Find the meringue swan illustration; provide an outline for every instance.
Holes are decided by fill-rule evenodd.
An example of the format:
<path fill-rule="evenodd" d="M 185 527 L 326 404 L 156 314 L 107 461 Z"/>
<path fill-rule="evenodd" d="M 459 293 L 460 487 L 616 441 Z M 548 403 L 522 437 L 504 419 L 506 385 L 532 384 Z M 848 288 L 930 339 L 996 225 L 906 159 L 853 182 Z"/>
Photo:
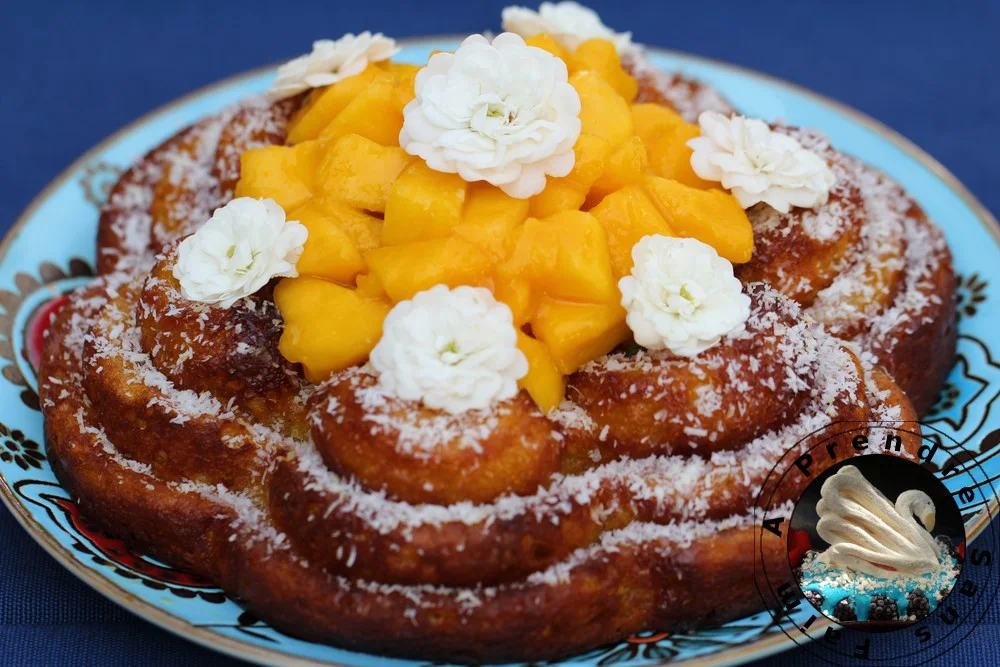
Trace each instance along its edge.
<path fill-rule="evenodd" d="M 935 505 L 927 494 L 918 490 L 910 490 L 900 493 L 894 505 L 853 466 L 846 466 L 824 482 L 816 509 L 820 518 L 816 528 L 820 537 L 831 545 L 819 555 L 819 560 L 839 569 L 849 569 L 881 577 L 918 575 L 934 571 L 939 567 L 939 546 L 929 531 L 933 529 L 935 521 Z"/>

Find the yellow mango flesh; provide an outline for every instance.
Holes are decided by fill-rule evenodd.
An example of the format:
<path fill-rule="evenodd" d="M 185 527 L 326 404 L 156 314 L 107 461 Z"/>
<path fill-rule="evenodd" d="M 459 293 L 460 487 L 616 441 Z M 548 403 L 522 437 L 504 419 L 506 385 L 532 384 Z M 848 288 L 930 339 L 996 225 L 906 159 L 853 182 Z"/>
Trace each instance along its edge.
<path fill-rule="evenodd" d="M 579 209 L 586 200 L 587 190 L 566 177 L 562 179 L 550 179 L 544 191 L 530 198 L 530 212 L 533 217 L 543 218 L 551 216 L 563 211 L 573 211 Z"/>
<path fill-rule="evenodd" d="M 490 258 L 475 245 L 462 239 L 451 237 L 379 248 L 366 253 L 365 259 L 369 267 L 393 302 L 408 299 L 418 292 L 428 289 L 438 284 L 445 284 L 452 288 L 461 285 L 489 285 L 493 265 Z"/>
<path fill-rule="evenodd" d="M 453 234 L 475 244 L 498 262 L 506 253 L 505 243 L 512 230 L 527 218 L 529 210 L 529 201 L 511 197 L 501 190 L 486 183 L 470 183 L 466 190 L 465 203 L 461 217 L 461 222 L 451 230 Z"/>
<path fill-rule="evenodd" d="M 525 389 L 543 412 L 547 412 L 559 406 L 562 401 L 565 391 L 565 379 L 561 371 L 552 359 L 546 346 L 540 342 L 518 330 L 517 346 L 527 358 L 529 369 L 527 374 L 519 380 L 519 386 Z"/>
<path fill-rule="evenodd" d="M 549 178 L 543 191 L 530 199 L 530 212 L 532 216 L 540 218 L 552 216 L 561 211 L 577 210 L 584 204 L 589 190 L 605 171 L 605 164 L 614 147 L 606 138 L 592 134 L 581 134 L 574 146 L 575 163 L 573 168 L 567 176 L 558 178 Z"/>
<path fill-rule="evenodd" d="M 380 246 L 382 221 L 378 218 L 330 197 L 322 195 L 313 198 L 310 203 L 313 203 L 327 215 L 335 220 L 338 227 L 344 231 L 358 250 L 362 253 Z"/>
<path fill-rule="evenodd" d="M 564 375 L 574 372 L 587 362 L 608 353 L 628 338 L 629 330 L 625 320 L 625 311 L 618 303 L 586 304 L 561 301 L 546 297 L 542 299 L 531 322 L 532 331 L 536 338 L 546 345 L 553 361 Z"/>
<path fill-rule="evenodd" d="M 403 170 L 415 159 L 397 146 L 382 146 L 367 138 L 351 134 L 335 140 L 323 156 L 319 166 L 317 186 L 324 194 L 349 205 L 372 212 L 384 213 L 392 184 Z"/>
<path fill-rule="evenodd" d="M 530 215 L 540 218 L 549 217 L 560 212 L 578 210 L 584 205 L 592 188 L 600 178 L 604 181 L 593 196 L 596 201 L 613 188 L 615 181 L 629 182 L 641 176 L 645 168 L 644 146 L 632 136 L 632 123 L 627 104 L 598 72 L 587 70 L 574 73 L 569 82 L 576 88 L 581 100 L 581 134 L 574 146 L 575 161 L 572 171 L 565 177 L 548 179 L 545 190 L 531 198 Z"/>
<path fill-rule="evenodd" d="M 697 126 L 685 123 L 665 130 L 646 143 L 650 169 L 653 173 L 664 178 L 672 179 L 695 188 L 704 189 L 717 188 L 721 185 L 717 182 L 702 180 L 695 172 L 691 164 L 691 158 L 693 151 L 686 143 L 691 139 L 700 136 L 700 130 Z"/>
<path fill-rule="evenodd" d="M 569 60 L 569 54 L 567 50 L 559 44 L 555 38 L 546 33 L 541 33 L 525 39 L 525 43 L 529 46 L 539 48 L 548 52 L 564 61 Z"/>
<path fill-rule="evenodd" d="M 613 146 L 619 145 L 633 135 L 632 117 L 628 103 L 596 72 L 587 70 L 573 73 L 568 80 L 577 91 L 581 101 L 581 133 L 595 136 L 605 139 Z"/>
<path fill-rule="evenodd" d="M 754 245 L 752 227 L 745 211 L 734 196 L 718 189 L 702 190 L 688 186 L 673 180 L 647 175 L 643 183 L 646 192 L 670 227 L 678 236 L 695 238 L 715 248 L 719 255 L 734 263 L 748 262 L 751 257 Z"/>
<path fill-rule="evenodd" d="M 591 134 L 582 134 L 574 147 L 575 161 L 573 169 L 565 178 L 570 181 L 577 184 L 586 192 L 598 179 L 604 171 L 607 158 L 615 148 L 607 139 Z"/>
<path fill-rule="evenodd" d="M 396 84 L 396 104 L 401 110 L 410 101 L 415 97 L 415 90 L 414 85 L 416 76 L 421 68 L 420 66 L 406 63 L 396 63 L 389 61 L 381 61 L 378 66 L 393 76 Z"/>
<path fill-rule="evenodd" d="M 393 75 L 400 80 L 412 79 L 421 68 L 420 65 L 405 63 L 399 63 L 389 60 L 379 61 L 376 66 Z"/>
<path fill-rule="evenodd" d="M 643 237 L 651 235 L 676 236 L 641 185 L 636 184 L 627 186 L 608 195 L 590 213 L 600 221 L 607 234 L 612 270 L 616 281 L 631 272 L 633 262 L 631 253 L 632 249 Z"/>
<path fill-rule="evenodd" d="M 414 161 L 392 184 L 385 210 L 382 240 L 383 245 L 395 245 L 444 237 L 448 235 L 452 228 L 460 224 L 466 195 L 466 182 L 459 175 L 434 171 L 422 161 Z"/>
<path fill-rule="evenodd" d="M 369 66 L 361 73 L 344 79 L 330 86 L 313 90 L 299 111 L 294 114 L 287 126 L 288 135 L 287 140 L 289 144 L 297 144 L 303 141 L 317 138 L 325 127 L 376 79 L 391 80 L 391 75 L 376 67 Z"/>
<path fill-rule="evenodd" d="M 387 303 L 359 295 L 356 291 L 319 278 L 303 276 L 280 281 L 274 291 L 274 300 L 284 320 L 284 329 L 279 342 L 279 351 L 289 361 L 302 364 L 307 379 L 311 382 L 322 382 L 333 372 L 364 361 L 381 336 L 383 321 L 391 308 Z"/>
<path fill-rule="evenodd" d="M 514 274 L 530 281 L 535 288 L 553 297 L 572 300 L 602 302 L 618 299 L 612 272 L 606 231 L 594 216 L 580 211 L 567 211 L 545 219 L 529 218 L 524 224 L 506 268 Z"/>
<path fill-rule="evenodd" d="M 494 285 L 494 293 L 497 300 L 507 304 L 511 309 L 515 327 L 520 327 L 527 323 L 533 315 L 540 295 L 532 287 L 531 283 L 527 280 L 518 276 L 501 266 L 498 270 Z"/>
<path fill-rule="evenodd" d="M 398 146 L 403 107 L 412 99 L 418 66 L 384 61 L 330 86 L 312 91 L 288 125 L 288 145 L 247 151 L 236 196 L 272 197 L 311 232 L 297 267 L 301 277 L 280 282 L 275 294 L 286 323 L 281 354 L 304 365 L 308 379 L 319 382 L 332 372 L 363 361 L 381 334 L 381 322 L 391 305 L 438 284 L 485 286 L 512 309 L 519 345 L 529 361 L 529 373 L 520 383 L 544 411 L 559 406 L 567 374 L 629 339 L 616 282 L 632 270 L 631 249 L 642 237 L 655 234 L 698 238 L 733 262 L 747 261 L 753 250 L 752 228 L 735 198 L 693 174 L 687 143 L 699 130 L 670 109 L 653 104 L 630 104 L 636 94 L 637 82 L 623 69 L 613 43 L 588 39 L 571 52 L 543 33 L 525 41 L 564 60 L 581 101 L 581 133 L 574 147 L 575 163 L 568 176 L 548 179 L 544 191 L 527 200 L 514 199 L 486 182 L 467 183 L 457 175 L 434 171 Z"/>
<path fill-rule="evenodd" d="M 388 297 L 377 277 L 373 274 L 361 274 L 356 277 L 356 295 L 367 298 L 387 301 Z"/>
<path fill-rule="evenodd" d="M 676 180 L 689 186 L 706 189 L 720 186 L 715 182 L 703 180 L 695 174 L 690 162 L 693 151 L 686 143 L 701 134 L 698 126 L 686 122 L 675 112 L 656 104 L 644 103 L 633 105 L 632 114 L 636 135 L 641 138 L 647 150 L 649 168 L 655 175 Z"/>
<path fill-rule="evenodd" d="M 308 235 L 303 252 L 296 265 L 297 272 L 317 276 L 345 284 L 353 284 L 356 275 L 365 270 L 365 264 L 360 253 L 349 235 L 340 227 L 336 218 L 330 215 L 314 202 L 310 201 L 287 214 L 289 220 L 297 220 L 307 228 Z"/>
<path fill-rule="evenodd" d="M 687 123 L 678 113 L 659 104 L 651 103 L 638 103 L 631 106 L 631 112 L 635 134 L 648 144 L 652 138 L 663 131 Z"/>
<path fill-rule="evenodd" d="M 241 176 L 234 193 L 234 197 L 272 198 L 286 211 L 296 208 L 311 198 L 318 188 L 317 175 L 327 147 L 324 141 L 308 141 L 291 147 L 281 146 L 269 146 L 250 149 L 241 155 Z"/>
<path fill-rule="evenodd" d="M 647 166 L 647 151 L 640 137 L 631 137 L 610 153 L 606 160 L 604 173 L 597 179 L 588 195 L 588 202 L 595 204 L 600 201 L 608 194 L 630 184 L 639 182 L 645 174 Z"/>
<path fill-rule="evenodd" d="M 394 80 L 373 82 L 352 100 L 320 133 L 320 138 L 334 138 L 354 134 L 364 137 L 384 146 L 398 145 L 398 137 L 403 124 L 402 107 L 398 105 L 399 99 L 396 93 Z"/>
<path fill-rule="evenodd" d="M 580 43 L 576 50 L 568 59 L 568 67 L 574 72 L 588 70 L 598 73 L 625 101 L 630 102 L 635 98 L 638 91 L 638 82 L 622 68 L 615 46 L 609 41 L 601 39 L 590 39 Z"/>

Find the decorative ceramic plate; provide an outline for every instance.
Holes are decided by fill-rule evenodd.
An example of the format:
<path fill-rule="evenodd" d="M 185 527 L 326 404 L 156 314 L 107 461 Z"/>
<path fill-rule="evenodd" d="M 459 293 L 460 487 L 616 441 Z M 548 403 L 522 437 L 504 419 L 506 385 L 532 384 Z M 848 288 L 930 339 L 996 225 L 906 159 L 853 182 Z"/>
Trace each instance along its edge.
<path fill-rule="evenodd" d="M 88 281 L 93 271 L 98 210 L 110 185 L 132 161 L 184 126 L 247 95 L 265 90 L 274 72 L 261 69 L 198 91 L 133 123 L 80 158 L 37 197 L 0 245 L 0 489 L 4 502 L 35 539 L 72 572 L 105 595 L 147 619 L 192 640 L 252 661 L 298 664 L 335 664 L 359 667 L 418 665 L 306 642 L 277 632 L 209 583 L 126 549 L 123 543 L 90 527 L 54 476 L 46 459 L 35 375 L 45 328 L 67 292 Z M 951 174 L 920 150 L 889 129 L 851 109 L 784 82 L 729 65 L 653 49 L 651 61 L 664 70 L 676 70 L 714 85 L 746 115 L 823 129 L 838 147 L 878 166 L 905 186 L 947 234 L 959 276 L 959 336 L 957 364 L 927 422 L 930 437 L 943 443 L 934 461 L 938 466 L 975 459 L 988 483 L 1000 477 L 1000 408 L 994 409 L 1000 385 L 1000 332 L 988 316 L 1000 277 L 1000 231 L 995 220 Z M 766 612 L 716 628 L 688 634 L 648 633 L 568 660 L 578 665 L 610 664 L 650 665 L 681 662 L 714 665 L 742 663 L 794 645 Z M 457 37 L 405 41 L 398 60 L 424 63 L 432 50 L 455 50 Z M 985 528 L 995 509 L 994 494 L 962 506 L 970 540 Z"/>

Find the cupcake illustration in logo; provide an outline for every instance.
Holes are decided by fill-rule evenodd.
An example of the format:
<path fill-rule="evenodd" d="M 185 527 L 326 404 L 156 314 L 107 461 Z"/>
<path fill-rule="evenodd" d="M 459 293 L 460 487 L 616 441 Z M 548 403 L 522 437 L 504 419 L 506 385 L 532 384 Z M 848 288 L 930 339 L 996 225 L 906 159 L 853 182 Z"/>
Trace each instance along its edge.
<path fill-rule="evenodd" d="M 842 625 L 868 631 L 885 631 L 905 627 L 928 618 L 952 590 L 963 562 L 964 533 L 958 508 L 943 484 L 918 464 L 893 456 L 875 455 L 857 458 L 830 470 L 808 487 L 793 514 L 789 556 L 804 596 L 816 609 Z"/>

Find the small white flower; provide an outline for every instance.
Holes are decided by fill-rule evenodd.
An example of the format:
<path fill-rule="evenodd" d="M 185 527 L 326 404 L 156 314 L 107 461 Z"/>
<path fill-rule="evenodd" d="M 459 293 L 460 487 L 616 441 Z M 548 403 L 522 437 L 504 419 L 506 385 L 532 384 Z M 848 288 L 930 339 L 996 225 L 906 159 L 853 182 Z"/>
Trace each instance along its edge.
<path fill-rule="evenodd" d="M 792 206 L 812 208 L 826 203 L 829 192 L 836 180 L 832 171 L 823 159 L 814 153 L 803 148 L 795 138 L 773 131 L 764 121 L 737 116 L 730 118 L 715 112 L 704 112 L 698 117 L 702 135 L 687 142 L 693 150 L 691 164 L 696 174 L 704 180 L 718 181 L 736 197 L 745 209 L 764 201 L 778 212 L 787 213 Z"/>
<path fill-rule="evenodd" d="M 619 53 L 623 53 L 631 49 L 631 32 L 617 33 L 604 25 L 598 14 L 591 9 L 572 1 L 565 1 L 556 3 L 542 2 L 537 12 L 521 6 L 509 6 L 502 10 L 502 28 L 527 38 L 543 33 L 551 35 L 565 48 L 573 52 L 581 42 L 593 38 L 600 38 L 614 43 Z"/>
<path fill-rule="evenodd" d="M 380 387 L 387 393 L 405 400 L 421 401 L 429 407 L 456 414 L 469 410 L 486 408 L 495 402 L 513 398 L 518 392 L 517 381 L 527 373 L 528 365 L 525 355 L 516 347 L 517 335 L 510 308 L 496 300 L 488 289 L 463 286 L 450 290 L 446 285 L 438 285 L 397 304 L 384 320 L 382 338 L 371 352 L 370 363 L 378 375 Z"/>
<path fill-rule="evenodd" d="M 255 293 L 275 277 L 297 277 L 295 265 L 302 253 L 308 232 L 305 226 L 296 221 L 286 221 L 284 211 L 274 200 L 243 197 L 233 200 L 215 211 L 209 221 L 179 244 L 173 274 L 180 283 L 182 294 L 188 300 L 216 304 L 229 309 L 237 300 Z"/>
<path fill-rule="evenodd" d="M 742 331 L 750 310 L 750 299 L 742 290 L 742 285 L 734 276 L 732 264 L 718 255 L 714 248 L 695 239 L 654 235 L 642 238 L 632 249 L 634 265 L 630 276 L 623 277 L 619 282 L 623 305 L 627 311 L 627 322 L 638 344 L 649 349 L 657 350 L 666 349 L 678 356 L 693 356 L 717 344 L 723 336 Z"/>
<path fill-rule="evenodd" d="M 332 85 L 345 78 L 361 73 L 369 64 L 389 59 L 399 51 L 394 40 L 379 33 L 373 34 L 367 31 L 357 35 L 349 33 L 336 40 L 319 40 L 314 42 L 311 53 L 296 58 L 282 65 L 278 70 L 277 76 L 268 92 L 272 99 L 278 100 L 290 97 L 310 88 Z"/>
<path fill-rule="evenodd" d="M 433 170 L 458 174 L 467 181 L 488 181 L 513 197 L 525 199 L 543 191 L 547 176 L 566 176 L 576 162 L 573 147 L 580 133 L 580 97 L 569 83 L 566 63 L 543 50 L 527 46 L 520 36 L 504 32 L 491 42 L 479 34 L 467 38 L 455 53 L 436 53 L 415 78 L 415 98 L 404 108 L 404 124 L 399 136 L 400 144 L 408 153 L 421 157 Z"/>

